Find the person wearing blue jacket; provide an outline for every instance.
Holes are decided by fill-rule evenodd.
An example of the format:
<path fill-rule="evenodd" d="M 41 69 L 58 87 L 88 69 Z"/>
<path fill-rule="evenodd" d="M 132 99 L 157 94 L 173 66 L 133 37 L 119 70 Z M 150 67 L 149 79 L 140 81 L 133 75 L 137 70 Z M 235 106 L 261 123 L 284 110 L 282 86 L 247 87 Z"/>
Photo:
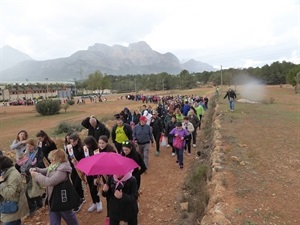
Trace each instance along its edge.
<path fill-rule="evenodd" d="M 183 115 L 186 116 L 187 116 L 189 111 L 190 111 L 190 106 L 188 102 L 189 101 L 185 101 L 183 108 Z"/>

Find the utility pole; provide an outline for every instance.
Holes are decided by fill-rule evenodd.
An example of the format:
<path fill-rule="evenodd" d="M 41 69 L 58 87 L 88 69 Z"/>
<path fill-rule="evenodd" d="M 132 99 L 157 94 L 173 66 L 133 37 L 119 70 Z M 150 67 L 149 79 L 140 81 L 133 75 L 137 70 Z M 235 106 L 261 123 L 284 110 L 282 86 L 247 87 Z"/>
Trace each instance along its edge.
<path fill-rule="evenodd" d="M 223 86 L 223 82 L 222 71 L 222 64 L 221 66 L 221 88 Z"/>
<path fill-rule="evenodd" d="M 47 100 L 48 94 L 48 78 L 45 78 L 47 83 L 46 84 L 46 93 L 45 97 Z"/>
<path fill-rule="evenodd" d="M 74 78 L 74 96 L 76 96 L 76 91 L 77 93 L 76 86 L 76 78 Z"/>
<path fill-rule="evenodd" d="M 137 96 L 137 92 L 136 83 L 136 77 L 134 78 L 135 86 L 135 98 Z"/>

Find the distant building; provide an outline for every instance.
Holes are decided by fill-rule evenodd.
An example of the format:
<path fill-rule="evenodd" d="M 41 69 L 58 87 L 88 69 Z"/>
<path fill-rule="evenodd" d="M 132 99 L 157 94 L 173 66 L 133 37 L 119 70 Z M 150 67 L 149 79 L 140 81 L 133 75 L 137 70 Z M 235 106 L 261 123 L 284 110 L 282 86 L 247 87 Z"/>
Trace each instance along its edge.
<path fill-rule="evenodd" d="M 71 97 L 72 93 L 72 84 L 68 83 L 52 84 L 54 83 L 30 83 L 26 84 L 22 83 L 24 84 L 8 84 L 4 85 L 4 84 L 0 85 L 0 101 L 8 101 L 23 100 L 41 98 L 47 98 L 51 97 L 66 98 Z"/>

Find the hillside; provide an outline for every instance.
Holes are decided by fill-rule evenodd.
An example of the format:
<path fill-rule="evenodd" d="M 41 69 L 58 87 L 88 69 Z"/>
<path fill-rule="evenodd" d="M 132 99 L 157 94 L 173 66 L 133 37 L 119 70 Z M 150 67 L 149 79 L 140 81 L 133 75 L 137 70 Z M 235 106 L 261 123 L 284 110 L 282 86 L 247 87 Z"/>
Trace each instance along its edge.
<path fill-rule="evenodd" d="M 0 60 L 1 64 L 0 71 L 7 69 L 16 65 L 21 62 L 27 61 L 29 60 L 33 60 L 31 57 L 24 53 L 20 51 L 9 46 L 2 46 L 4 47 L 0 48 Z"/>
<path fill-rule="evenodd" d="M 69 57 L 45 60 L 44 61 L 26 60 L 28 59 L 14 61 L 9 67 L 7 66 L 3 67 L 2 74 L 3 81 L 23 81 L 25 78 L 31 80 L 46 80 L 44 79 L 59 81 L 68 81 L 76 79 L 85 79 L 89 74 L 98 70 L 105 74 L 113 75 L 142 74 L 153 74 L 165 72 L 172 74 L 179 74 L 184 68 L 190 72 L 198 72 L 214 70 L 212 66 L 193 60 L 183 64 L 181 64 L 178 58 L 170 52 L 162 54 L 154 50 L 145 42 L 141 41 L 142 42 L 133 43 L 126 47 L 119 45 L 108 46 L 108 45 L 98 43 L 91 46 L 86 50 L 81 50 L 76 52 Z M 9 54 L 21 59 L 24 54 L 12 50 L 10 53 L 5 53 L 3 57 Z"/>

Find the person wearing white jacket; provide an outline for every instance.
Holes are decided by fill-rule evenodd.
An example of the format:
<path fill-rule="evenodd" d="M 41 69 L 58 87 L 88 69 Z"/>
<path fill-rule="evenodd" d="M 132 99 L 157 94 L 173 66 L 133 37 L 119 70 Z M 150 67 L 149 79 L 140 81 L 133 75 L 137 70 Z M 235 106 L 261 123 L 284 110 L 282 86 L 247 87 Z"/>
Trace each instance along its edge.
<path fill-rule="evenodd" d="M 182 127 L 187 130 L 189 134 L 187 138 L 186 136 L 185 149 L 185 151 L 188 150 L 188 155 L 191 155 L 191 141 L 192 133 L 193 133 L 195 128 L 194 127 L 192 123 L 188 121 L 190 120 L 189 119 L 187 115 L 185 118 L 184 116 L 184 119 L 182 123 Z"/>
<path fill-rule="evenodd" d="M 149 113 L 148 110 L 146 110 L 143 112 L 143 116 L 144 116 L 147 118 L 147 122 L 145 122 L 149 125 L 150 125 L 152 116 L 153 115 Z"/>

